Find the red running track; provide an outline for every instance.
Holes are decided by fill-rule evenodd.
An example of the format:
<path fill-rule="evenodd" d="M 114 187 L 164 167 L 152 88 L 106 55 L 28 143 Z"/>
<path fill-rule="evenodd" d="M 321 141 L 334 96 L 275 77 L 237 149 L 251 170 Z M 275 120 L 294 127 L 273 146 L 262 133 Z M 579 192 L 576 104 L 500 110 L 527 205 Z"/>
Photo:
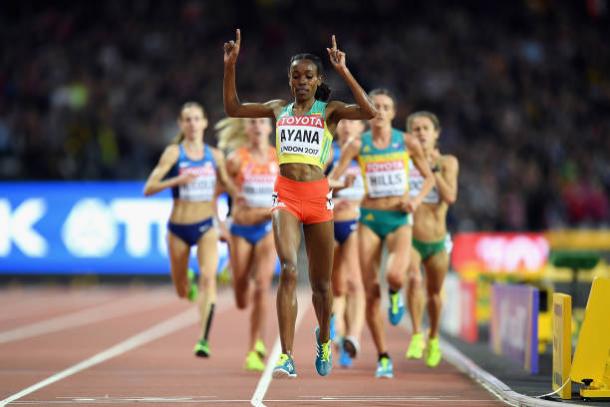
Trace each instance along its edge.
<path fill-rule="evenodd" d="M 403 327 L 387 327 L 389 350 L 395 364 L 395 378 L 391 380 L 374 379 L 376 360 L 373 344 L 365 328 L 361 352 L 351 369 L 340 369 L 336 363 L 331 376 L 324 378 L 317 376 L 313 363 L 315 355 L 314 340 L 315 317 L 308 291 L 303 290 L 299 297 L 300 312 L 295 341 L 295 362 L 299 377 L 293 380 L 271 380 L 269 374 L 245 372 L 243 366 L 246 350 L 249 311 L 243 312 L 235 308 L 231 291 L 225 290 L 220 292 L 210 340 L 212 357 L 208 359 L 195 358 L 190 351 L 199 334 L 196 311 L 193 305 L 175 298 L 173 289 L 168 286 L 152 288 L 96 288 L 8 289 L 0 290 L 0 304 L 4 312 L 0 316 L 0 405 L 86 406 L 91 405 L 185 406 L 198 405 L 230 406 L 249 405 L 284 406 L 292 405 L 361 406 L 499 406 L 503 403 L 445 361 L 437 369 L 429 369 L 420 361 L 408 361 L 403 358 L 408 336 Z M 277 339 L 277 324 L 274 305 L 268 316 L 266 342 L 271 354 Z"/>

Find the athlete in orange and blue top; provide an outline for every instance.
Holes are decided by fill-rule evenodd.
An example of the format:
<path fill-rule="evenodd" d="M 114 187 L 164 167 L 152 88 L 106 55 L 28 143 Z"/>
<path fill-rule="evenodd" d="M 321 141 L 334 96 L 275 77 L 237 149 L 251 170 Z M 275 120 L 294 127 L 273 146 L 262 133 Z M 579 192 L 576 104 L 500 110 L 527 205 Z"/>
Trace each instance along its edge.
<path fill-rule="evenodd" d="M 265 321 L 271 282 L 276 263 L 276 253 L 272 234 L 271 213 L 272 196 L 279 169 L 275 148 L 269 145 L 269 137 L 272 131 L 271 121 L 267 118 L 235 119 L 231 118 L 239 129 L 243 121 L 243 132 L 246 136 L 245 145 L 238 148 L 229 155 L 227 161 L 227 171 L 239 189 L 239 197 L 233 203 L 230 231 L 230 253 L 234 293 L 238 309 L 244 309 L 251 303 L 249 351 L 245 363 L 245 369 L 251 371 L 262 371 L 265 367 L 263 360 L 266 354 L 263 335 L 263 328 Z M 225 128 L 225 132 L 231 129 Z"/>
<path fill-rule="evenodd" d="M 345 53 L 337 49 L 335 37 L 332 37 L 332 48 L 327 48 L 331 63 L 352 91 L 357 104 L 348 104 L 338 101 L 327 102 L 331 91 L 323 82 L 322 64 L 319 58 L 310 54 L 300 54 L 292 57 L 288 73 L 289 84 L 294 100 L 290 103 L 283 100 L 274 100 L 264 103 L 241 103 L 237 95 L 235 80 L 235 67 L 241 43 L 240 30 L 236 31 L 236 40 L 224 44 L 224 104 L 226 113 L 233 117 L 268 117 L 276 120 L 278 157 L 280 164 L 280 174 L 276 182 L 272 217 L 276 247 L 281 265 L 281 272 L 277 300 L 277 306 L 282 353 L 274 371 L 274 377 L 297 377 L 292 356 L 296 314 L 297 254 L 301 239 L 302 226 L 309 259 L 309 275 L 313 293 L 313 303 L 320 328 L 316 329 L 317 355 L 315 364 L 318 373 L 323 376 L 329 374 L 332 366 L 329 325 L 332 303 L 332 295 L 330 285 L 334 247 L 332 201 L 330 197 L 329 184 L 324 174 L 324 167 L 331 147 L 332 135 L 338 122 L 342 119 L 367 119 L 375 116 L 376 110 L 365 92 L 356 81 L 345 64 Z"/>

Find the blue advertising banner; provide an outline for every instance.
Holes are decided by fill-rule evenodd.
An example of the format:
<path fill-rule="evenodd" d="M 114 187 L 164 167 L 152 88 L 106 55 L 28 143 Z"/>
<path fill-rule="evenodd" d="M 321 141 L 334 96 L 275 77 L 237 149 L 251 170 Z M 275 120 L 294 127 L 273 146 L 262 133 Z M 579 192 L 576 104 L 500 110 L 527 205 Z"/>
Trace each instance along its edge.
<path fill-rule="evenodd" d="M 168 191 L 146 199 L 142 194 L 143 182 L 0 182 L 0 274 L 71 274 L 90 273 L 117 274 L 169 274 L 169 263 L 165 238 L 172 201 Z M 226 243 L 219 242 L 220 270 L 226 267 L 228 251 Z M 226 198 L 219 201 L 219 212 L 226 213 Z"/>
<path fill-rule="evenodd" d="M 539 293 L 537 288 L 526 285 L 494 284 L 492 288 L 491 305 L 491 324 L 490 339 L 492 348 L 495 353 L 505 356 L 523 365 L 524 369 L 532 373 L 538 373 L 538 327 Z"/>

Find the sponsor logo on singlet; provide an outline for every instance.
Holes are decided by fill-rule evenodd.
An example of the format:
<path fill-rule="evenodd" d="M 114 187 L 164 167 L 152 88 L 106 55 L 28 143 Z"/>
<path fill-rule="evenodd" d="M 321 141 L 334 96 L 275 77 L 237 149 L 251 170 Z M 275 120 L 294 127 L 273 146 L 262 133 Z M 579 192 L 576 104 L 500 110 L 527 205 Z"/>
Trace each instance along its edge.
<path fill-rule="evenodd" d="M 320 115 L 307 115 L 305 116 L 285 116 L 279 119 L 277 123 L 277 127 L 279 134 L 280 154 L 296 154 L 311 157 L 319 157 L 324 134 L 324 121 Z"/>
<path fill-rule="evenodd" d="M 366 162 L 364 165 L 368 195 L 373 198 L 377 198 L 395 196 L 401 196 L 405 193 L 407 186 L 407 174 L 403 159 L 396 159 L 394 160 L 383 160 Z"/>

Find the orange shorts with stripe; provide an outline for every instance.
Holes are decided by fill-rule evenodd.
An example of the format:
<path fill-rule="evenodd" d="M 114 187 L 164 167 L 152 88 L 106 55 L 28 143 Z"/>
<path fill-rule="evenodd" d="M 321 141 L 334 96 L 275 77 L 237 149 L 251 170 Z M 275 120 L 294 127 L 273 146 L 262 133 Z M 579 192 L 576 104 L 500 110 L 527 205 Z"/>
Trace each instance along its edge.
<path fill-rule="evenodd" d="M 334 206 L 327 178 L 315 181 L 299 182 L 279 175 L 276 180 L 273 196 L 272 211 L 280 210 L 285 210 L 291 213 L 305 225 L 325 222 L 333 220 L 333 210 Z"/>

